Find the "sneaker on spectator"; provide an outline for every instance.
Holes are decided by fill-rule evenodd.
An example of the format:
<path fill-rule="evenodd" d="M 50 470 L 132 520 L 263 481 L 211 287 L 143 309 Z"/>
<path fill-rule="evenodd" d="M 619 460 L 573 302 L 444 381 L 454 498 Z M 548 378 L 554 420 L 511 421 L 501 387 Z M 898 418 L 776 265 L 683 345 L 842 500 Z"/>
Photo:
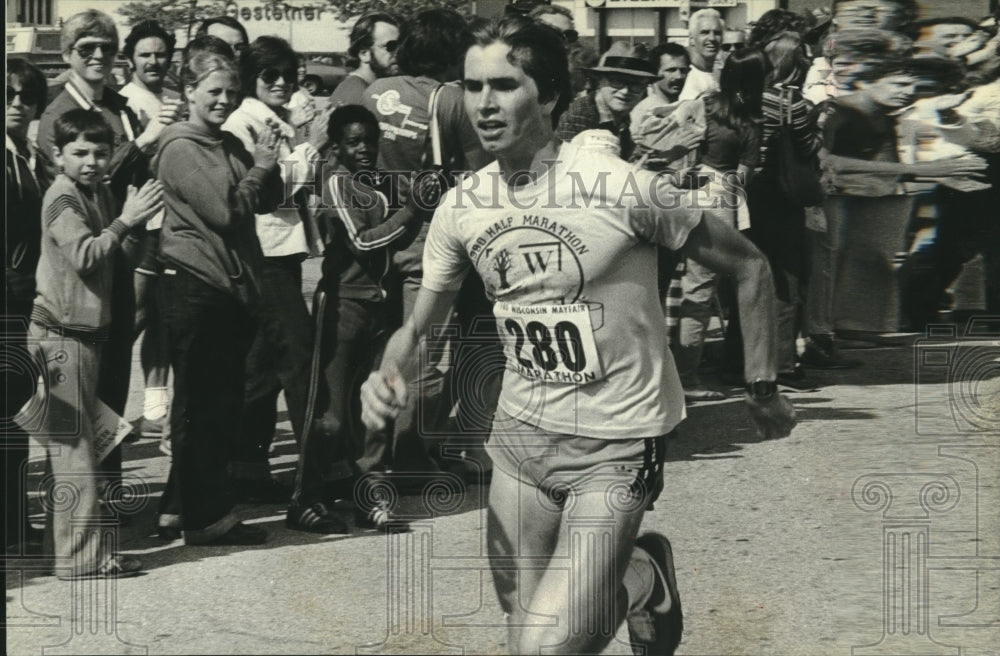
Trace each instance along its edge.
<path fill-rule="evenodd" d="M 379 530 L 388 533 L 402 533 L 410 531 L 409 523 L 395 515 L 392 510 L 380 504 L 374 507 L 366 509 L 359 507 L 355 512 L 355 524 L 358 528 Z"/>
<path fill-rule="evenodd" d="M 683 630 L 683 614 L 677 586 L 671 546 L 667 538 L 657 533 L 650 532 L 636 539 L 636 546 L 641 548 L 649 554 L 657 570 L 657 580 L 655 592 L 643 608 L 629 613 L 627 617 L 627 622 L 633 653 L 637 656 L 672 656 L 680 642 Z M 661 610 L 667 598 L 671 601 L 667 610 Z"/>
<path fill-rule="evenodd" d="M 318 502 L 308 506 L 293 504 L 288 507 L 286 518 L 286 526 L 290 529 L 320 534 L 345 534 L 349 532 L 347 525 L 325 507 L 324 503 Z"/>

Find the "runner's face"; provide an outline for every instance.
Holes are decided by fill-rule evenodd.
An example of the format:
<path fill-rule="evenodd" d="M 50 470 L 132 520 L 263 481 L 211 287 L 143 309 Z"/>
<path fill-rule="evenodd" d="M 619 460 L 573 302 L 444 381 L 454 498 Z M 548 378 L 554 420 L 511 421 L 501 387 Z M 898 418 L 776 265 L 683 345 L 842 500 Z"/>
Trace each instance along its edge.
<path fill-rule="evenodd" d="M 390 23 L 376 22 L 373 32 L 373 45 L 370 50 L 371 56 L 370 66 L 378 78 L 399 75 L 399 69 L 396 59 L 396 48 L 399 38 L 399 29 Z"/>
<path fill-rule="evenodd" d="M 150 37 L 141 40 L 136 44 L 132 60 L 136 75 L 144 85 L 156 87 L 162 85 L 169 67 L 169 54 L 167 45 L 160 37 Z"/>
<path fill-rule="evenodd" d="M 344 127 L 339 141 L 336 145 L 337 160 L 350 172 L 367 171 L 374 170 L 377 157 L 379 136 L 378 131 L 363 123 L 351 123 Z"/>
<path fill-rule="evenodd" d="M 188 99 L 190 112 L 190 121 L 211 128 L 218 128 L 222 125 L 235 108 L 236 99 L 239 92 L 239 83 L 235 76 L 225 71 L 215 71 L 209 75 L 196 86 L 187 85 L 185 94 Z"/>
<path fill-rule="evenodd" d="M 508 61 L 510 46 L 496 41 L 486 47 L 473 46 L 468 50 L 465 60 L 464 96 L 466 110 L 486 151 L 498 157 L 532 156 L 548 141 L 551 124 L 551 113 L 555 104 L 555 99 L 542 103 L 539 98 L 537 86 L 521 67 Z"/>

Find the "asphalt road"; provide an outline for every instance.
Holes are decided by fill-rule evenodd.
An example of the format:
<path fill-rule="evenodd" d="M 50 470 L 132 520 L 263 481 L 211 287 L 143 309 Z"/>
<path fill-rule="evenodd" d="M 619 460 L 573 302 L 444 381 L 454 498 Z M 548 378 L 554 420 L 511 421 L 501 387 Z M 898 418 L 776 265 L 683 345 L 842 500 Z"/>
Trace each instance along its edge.
<path fill-rule="evenodd" d="M 851 352 L 866 364 L 855 371 L 815 373 L 816 391 L 791 393 L 801 423 L 787 439 L 763 440 L 754 435 L 739 398 L 692 406 L 678 438 L 667 446 L 666 488 L 643 527 L 667 534 L 673 544 L 687 628 L 678 654 L 722 655 L 945 654 L 980 656 L 1000 653 L 1000 518 L 1000 340 L 946 338 L 902 346 Z M 131 523 L 118 532 L 122 552 L 142 558 L 146 574 L 114 583 L 66 583 L 41 573 L 44 563 L 28 559 L 10 561 L 6 581 L 8 653 L 281 654 L 285 653 L 506 654 L 506 633 L 484 555 L 486 487 L 478 485 L 401 496 L 398 508 L 416 519 L 413 533 L 388 538 L 368 531 L 324 538 L 285 529 L 282 506 L 240 506 L 240 515 L 271 530 L 270 542 L 258 547 L 192 547 L 159 541 L 151 529 L 168 462 L 153 440 L 126 446 L 125 477 L 137 491 Z M 287 420 L 282 422 L 272 461 L 277 478 L 291 480 L 296 452 Z M 134 372 L 128 419 L 139 414 L 141 381 Z M 630 654 L 623 630 L 604 653 Z M 309 262 L 306 286 L 315 280 L 315 263 Z M 34 460 L 31 481 L 37 481 L 41 463 Z"/>

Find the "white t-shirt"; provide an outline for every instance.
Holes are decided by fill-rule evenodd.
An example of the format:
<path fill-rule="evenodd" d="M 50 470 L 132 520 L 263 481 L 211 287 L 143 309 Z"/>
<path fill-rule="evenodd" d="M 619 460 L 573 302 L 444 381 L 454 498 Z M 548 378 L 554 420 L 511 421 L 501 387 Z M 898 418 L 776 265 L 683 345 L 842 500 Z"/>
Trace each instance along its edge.
<path fill-rule="evenodd" d="M 159 114 L 164 99 L 179 99 L 180 95 L 165 88 L 160 94 L 155 94 L 149 90 L 131 82 L 119 89 L 119 94 L 126 98 L 128 107 L 135 112 L 143 128 L 147 126 L 149 122 Z"/>
<path fill-rule="evenodd" d="M 487 294 L 496 301 L 494 308 L 507 359 L 499 406 L 510 415 L 548 431 L 605 439 L 621 439 L 657 436 L 668 432 L 685 417 L 682 390 L 668 348 L 656 284 L 657 262 L 656 244 L 677 250 L 701 219 L 701 210 L 686 209 L 686 200 L 651 172 L 633 169 L 620 159 L 562 143 L 558 161 L 540 179 L 509 190 L 496 162 L 465 178 L 446 195 L 431 224 L 423 258 L 423 285 L 434 292 L 458 290 L 471 264 L 483 280 Z"/>
<path fill-rule="evenodd" d="M 179 99 L 180 95 L 165 88 L 160 94 L 155 94 L 149 90 L 131 82 L 121 88 L 118 93 L 127 99 L 127 106 L 134 111 L 143 128 L 147 127 L 150 121 L 158 116 L 165 98 Z M 145 224 L 148 231 L 158 230 L 162 228 L 165 211 L 160 211 Z"/>
<path fill-rule="evenodd" d="M 692 100 L 701 97 L 704 93 L 709 92 L 719 91 L 719 85 L 712 72 L 706 72 L 692 66 L 686 79 L 684 87 L 679 97 L 679 100 Z"/>

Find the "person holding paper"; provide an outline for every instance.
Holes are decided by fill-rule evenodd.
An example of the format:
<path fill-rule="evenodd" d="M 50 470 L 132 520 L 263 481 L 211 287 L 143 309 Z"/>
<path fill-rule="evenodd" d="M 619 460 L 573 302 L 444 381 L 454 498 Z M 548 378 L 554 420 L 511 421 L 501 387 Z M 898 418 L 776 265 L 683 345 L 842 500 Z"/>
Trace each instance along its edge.
<path fill-rule="evenodd" d="M 57 176 L 43 198 L 40 258 L 36 272 L 36 293 L 28 336 L 34 341 L 34 357 L 46 367 L 45 399 L 36 412 L 30 414 L 37 420 L 25 429 L 48 451 L 54 480 L 47 520 L 54 536 L 56 573 L 62 579 L 125 577 L 137 574 L 142 564 L 134 559 L 120 558 L 106 552 L 100 531 L 91 526 L 80 527 L 79 519 L 99 517 L 97 479 L 98 461 L 94 453 L 98 399 L 98 379 L 102 348 L 108 342 L 112 321 L 112 293 L 116 253 L 136 254 L 145 223 L 163 208 L 162 186 L 156 181 L 149 181 L 139 189 L 129 185 L 121 214 L 114 219 L 115 198 L 104 178 L 112 158 L 114 131 L 100 113 L 78 107 L 63 114 L 54 121 L 52 158 L 63 172 Z M 61 503 L 59 498 L 72 498 L 73 503 Z"/>

